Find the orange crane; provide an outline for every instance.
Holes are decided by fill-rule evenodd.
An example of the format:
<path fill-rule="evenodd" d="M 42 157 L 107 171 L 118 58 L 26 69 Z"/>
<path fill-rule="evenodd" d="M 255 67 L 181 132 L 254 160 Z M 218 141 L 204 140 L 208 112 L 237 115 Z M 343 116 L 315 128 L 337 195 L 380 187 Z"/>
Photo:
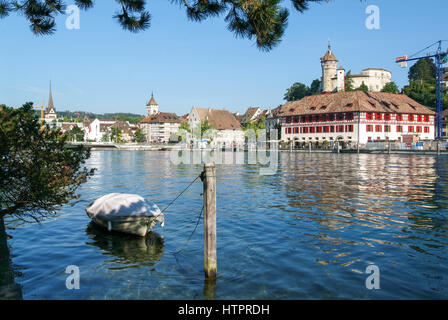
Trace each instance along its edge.
<path fill-rule="evenodd" d="M 40 115 L 41 121 L 41 130 L 45 129 L 44 128 L 44 108 L 43 104 L 40 106 L 33 107 L 33 109 L 40 109 L 41 111 L 41 117 Z"/>

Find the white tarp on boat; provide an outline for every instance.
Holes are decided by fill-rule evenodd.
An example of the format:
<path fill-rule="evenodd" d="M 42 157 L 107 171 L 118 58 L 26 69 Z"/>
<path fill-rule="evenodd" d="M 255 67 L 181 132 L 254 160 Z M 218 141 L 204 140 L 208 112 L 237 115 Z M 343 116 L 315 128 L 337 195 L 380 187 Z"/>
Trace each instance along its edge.
<path fill-rule="evenodd" d="M 164 227 L 164 216 L 157 205 L 151 201 L 135 194 L 130 194 L 113 193 L 102 196 L 86 207 L 86 211 L 89 217 L 93 219 L 100 219 L 104 221 L 119 221 L 125 218 L 140 217 L 152 217 L 159 222 L 160 222 L 162 227 Z"/>

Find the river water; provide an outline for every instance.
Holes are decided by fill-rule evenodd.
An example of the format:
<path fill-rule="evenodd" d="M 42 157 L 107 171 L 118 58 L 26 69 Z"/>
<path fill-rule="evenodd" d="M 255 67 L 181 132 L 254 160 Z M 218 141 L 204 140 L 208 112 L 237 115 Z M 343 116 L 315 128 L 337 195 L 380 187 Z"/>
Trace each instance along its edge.
<path fill-rule="evenodd" d="M 448 158 L 444 156 L 416 155 L 318 154 L 280 153 L 277 175 L 261 176 L 257 165 L 222 165 L 217 168 L 217 226 L 218 278 L 215 285 L 203 281 L 203 228 L 202 221 L 181 253 L 174 253 L 183 247 L 194 228 L 202 206 L 202 184 L 199 180 L 167 210 L 165 228 L 157 227 L 153 235 L 144 239 L 108 233 L 92 225 L 84 210 L 90 202 L 104 194 L 113 192 L 136 193 L 151 199 L 163 208 L 201 172 L 201 166 L 170 163 L 169 152 L 109 151 L 94 151 L 87 165 L 98 168 L 95 176 L 80 189 L 81 200 L 72 206 L 63 206 L 58 217 L 40 224 L 17 225 L 7 220 L 12 266 L 16 283 L 21 286 L 23 299 L 364 299 L 448 299 Z M 80 290 L 66 289 L 66 268 L 74 264 L 80 269 Z M 373 263 L 380 271 L 380 289 L 366 289 L 366 268 Z"/>

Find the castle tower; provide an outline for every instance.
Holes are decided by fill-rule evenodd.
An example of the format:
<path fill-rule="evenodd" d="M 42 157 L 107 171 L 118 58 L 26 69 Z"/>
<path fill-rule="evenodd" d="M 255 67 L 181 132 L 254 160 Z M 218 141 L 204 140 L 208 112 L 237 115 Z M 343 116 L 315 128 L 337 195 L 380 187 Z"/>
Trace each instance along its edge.
<path fill-rule="evenodd" d="M 329 43 L 328 49 L 325 55 L 321 57 L 322 73 L 322 77 L 321 88 L 322 92 L 333 92 L 336 88 L 336 86 L 333 79 L 337 77 L 337 69 L 338 61 L 331 51 L 331 46 Z"/>
<path fill-rule="evenodd" d="M 152 93 L 150 101 L 148 102 L 146 106 L 147 110 L 147 114 L 150 115 L 157 114 L 159 111 L 159 106 L 155 100 Z"/>

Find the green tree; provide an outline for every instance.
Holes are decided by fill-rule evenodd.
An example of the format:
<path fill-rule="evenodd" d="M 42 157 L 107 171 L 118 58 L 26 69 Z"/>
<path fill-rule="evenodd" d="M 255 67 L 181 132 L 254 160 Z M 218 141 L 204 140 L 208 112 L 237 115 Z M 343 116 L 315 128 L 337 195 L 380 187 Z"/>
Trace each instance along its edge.
<path fill-rule="evenodd" d="M 270 50 L 280 42 L 286 28 L 289 11 L 281 5 L 282 0 L 172 0 L 173 3 L 185 9 L 188 18 L 193 21 L 203 21 L 208 18 L 224 15 L 227 27 L 235 36 L 255 40 L 257 47 L 263 50 Z M 0 18 L 3 18 L 16 11 L 27 19 L 34 34 L 39 35 L 51 34 L 55 32 L 56 28 L 55 20 L 57 16 L 65 13 L 65 2 L 61 0 L 0 0 Z M 150 28 L 151 16 L 146 9 L 146 0 L 115 0 L 118 4 L 118 10 L 114 17 L 124 29 L 133 32 L 144 30 Z M 328 2 L 328 0 L 291 0 L 293 8 L 300 13 L 306 11 L 311 3 Z M 80 9 L 85 10 L 92 8 L 94 4 L 94 0 L 73 0 Z"/>
<path fill-rule="evenodd" d="M 436 90 L 435 81 L 429 82 L 431 81 L 411 81 L 407 86 L 403 87 L 402 92 L 404 94 L 422 104 L 434 110 L 435 109 L 436 93 L 435 95 Z M 448 108 L 448 95 L 446 89 L 445 89 L 443 94 L 444 108 Z"/>
<path fill-rule="evenodd" d="M 103 142 L 109 142 L 110 140 L 110 138 L 109 133 L 105 132 L 102 137 L 101 140 Z"/>
<path fill-rule="evenodd" d="M 369 90 L 368 86 L 363 82 L 365 81 L 363 81 L 360 87 L 354 90 L 359 91 L 368 92 Z"/>
<path fill-rule="evenodd" d="M 84 141 L 84 134 L 83 130 L 78 127 L 79 126 L 75 126 L 70 130 L 69 135 L 70 139 L 73 141 L 81 142 Z"/>
<path fill-rule="evenodd" d="M 182 129 L 188 132 L 190 132 L 190 127 L 188 123 L 189 122 L 184 121 L 186 122 L 182 122 L 179 127 L 179 129 Z"/>
<path fill-rule="evenodd" d="M 410 82 L 414 81 L 418 81 L 422 84 L 424 82 L 433 82 L 435 81 L 436 73 L 436 67 L 433 61 L 433 59 L 429 58 L 424 58 L 426 59 L 421 59 L 416 62 L 409 70 L 409 72 L 408 77 Z"/>
<path fill-rule="evenodd" d="M 201 121 L 201 138 L 207 130 L 213 129 L 213 127 L 209 122 L 208 120 L 204 120 L 206 121 Z"/>
<path fill-rule="evenodd" d="M 139 129 L 138 128 L 134 134 L 134 137 L 135 141 L 139 143 L 144 142 L 145 138 L 146 138 L 144 134 L 143 133 L 140 128 Z"/>
<path fill-rule="evenodd" d="M 354 90 L 353 83 L 353 78 L 351 72 L 351 70 L 349 70 L 346 75 L 345 78 L 345 91 L 352 91 Z"/>
<path fill-rule="evenodd" d="M 80 196 L 75 193 L 78 187 L 94 174 L 94 169 L 81 168 L 90 155 L 90 150 L 82 146 L 78 146 L 74 148 L 65 148 L 68 134 L 62 134 L 60 130 L 51 130 L 46 126 L 42 131 L 39 119 L 34 114 L 31 103 L 26 103 L 23 107 L 15 109 L 2 106 L 0 113 L 0 220 L 6 215 L 12 215 L 17 218 L 26 221 L 40 221 L 46 217 L 55 215 L 57 207 L 66 204 Z"/>
<path fill-rule="evenodd" d="M 284 96 L 285 101 L 296 101 L 301 99 L 305 97 L 306 96 L 310 95 L 310 88 L 304 84 L 299 82 L 295 82 L 289 89 L 288 88 Z"/>
<path fill-rule="evenodd" d="M 122 132 L 120 128 L 118 127 L 112 127 L 110 137 L 112 142 L 113 141 L 117 143 L 120 143 L 122 139 Z"/>
<path fill-rule="evenodd" d="M 390 93 L 397 94 L 399 93 L 399 89 L 395 82 L 388 82 L 381 91 L 384 92 Z"/>
<path fill-rule="evenodd" d="M 320 92 L 321 81 L 318 79 L 316 79 L 312 81 L 309 92 L 310 95 L 319 94 Z"/>

